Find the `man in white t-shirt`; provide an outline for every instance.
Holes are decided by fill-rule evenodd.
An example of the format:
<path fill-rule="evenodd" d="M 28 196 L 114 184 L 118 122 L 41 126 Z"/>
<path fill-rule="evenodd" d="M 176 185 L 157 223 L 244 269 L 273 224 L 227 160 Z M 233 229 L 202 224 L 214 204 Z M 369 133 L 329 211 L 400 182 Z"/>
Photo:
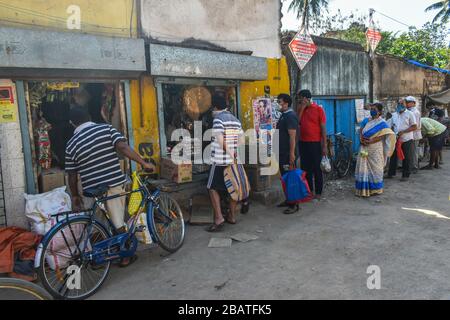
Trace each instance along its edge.
<path fill-rule="evenodd" d="M 400 100 L 397 106 L 397 113 L 394 113 L 392 119 L 393 126 L 392 127 L 395 133 L 397 134 L 399 142 L 393 155 L 391 158 L 389 169 L 388 178 L 393 178 L 396 174 L 398 163 L 398 150 L 397 150 L 401 142 L 401 149 L 404 155 L 403 166 L 403 172 L 401 181 L 408 181 L 411 173 L 411 159 L 413 151 L 414 137 L 414 133 L 417 129 L 417 123 L 414 114 L 406 108 L 403 100 Z"/>
<path fill-rule="evenodd" d="M 422 140 L 421 123 L 421 113 L 416 106 L 417 101 L 413 96 L 409 96 L 405 98 L 405 102 L 407 109 L 413 113 L 416 119 L 417 125 L 417 130 L 413 132 L 414 138 L 413 151 L 413 155 L 411 158 L 411 169 L 412 173 L 418 173 L 419 167 L 419 148 L 420 140 Z"/>

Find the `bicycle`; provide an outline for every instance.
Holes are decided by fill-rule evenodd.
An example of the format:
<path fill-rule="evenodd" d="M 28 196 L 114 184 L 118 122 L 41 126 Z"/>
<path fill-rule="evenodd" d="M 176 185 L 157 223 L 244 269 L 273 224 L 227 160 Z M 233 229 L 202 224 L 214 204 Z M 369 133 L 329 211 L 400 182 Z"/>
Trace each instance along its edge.
<path fill-rule="evenodd" d="M 13 278 L 0 278 L 0 301 L 3 300 L 53 300 L 52 296 L 41 287 L 33 283 L 24 280 Z"/>
<path fill-rule="evenodd" d="M 345 137 L 342 133 L 338 133 L 327 136 L 327 145 L 328 155 L 331 161 L 332 170 L 330 174 L 326 174 L 326 181 L 336 177 L 341 179 L 346 177 L 349 174 L 353 157 L 353 152 L 352 154 L 351 147 L 353 142 Z"/>
<path fill-rule="evenodd" d="M 138 183 L 139 188 L 122 194 L 109 197 L 105 196 L 108 188 L 102 187 L 85 191 L 83 196 L 95 199 L 94 205 L 86 212 L 82 213 L 66 212 L 53 215 L 57 222 L 44 237 L 37 250 L 35 262 L 39 277 L 46 290 L 56 299 L 79 300 L 85 299 L 96 293 L 107 278 L 112 263 L 124 258 L 134 257 L 138 244 L 136 233 L 145 231 L 146 227 L 137 227 L 137 223 L 140 216 L 145 213 L 148 228 L 152 241 L 170 253 L 176 252 L 183 245 L 185 234 L 185 225 L 181 209 L 177 202 L 169 196 L 164 194 L 147 179 L 143 182 L 139 174 L 134 172 L 133 177 Z M 130 218 L 128 232 L 118 235 L 105 208 L 105 202 L 112 199 L 128 196 L 139 192 L 142 197 L 136 214 Z M 108 227 L 96 218 L 97 208 L 108 223 Z"/>

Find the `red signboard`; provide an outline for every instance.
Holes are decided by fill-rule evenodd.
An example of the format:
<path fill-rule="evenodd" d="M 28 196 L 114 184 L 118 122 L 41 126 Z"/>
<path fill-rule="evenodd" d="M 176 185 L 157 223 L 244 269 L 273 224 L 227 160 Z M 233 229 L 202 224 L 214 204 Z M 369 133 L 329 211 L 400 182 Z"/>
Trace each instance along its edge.
<path fill-rule="evenodd" d="M 370 27 L 366 33 L 366 36 L 369 43 L 370 49 L 371 47 L 372 52 L 376 52 L 375 51 L 382 38 L 382 36 L 380 32 Z"/>
<path fill-rule="evenodd" d="M 289 47 L 301 71 L 305 66 L 311 59 L 317 51 L 317 47 L 314 43 L 309 33 L 303 29 L 298 32 L 290 43 Z"/>

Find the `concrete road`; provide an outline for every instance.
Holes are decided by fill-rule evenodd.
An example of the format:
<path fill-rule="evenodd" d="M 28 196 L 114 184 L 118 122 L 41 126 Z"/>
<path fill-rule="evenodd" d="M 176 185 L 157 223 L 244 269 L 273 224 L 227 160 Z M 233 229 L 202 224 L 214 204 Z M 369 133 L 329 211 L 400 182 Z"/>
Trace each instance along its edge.
<path fill-rule="evenodd" d="M 253 206 L 250 215 L 239 217 L 239 225 L 228 226 L 224 232 L 214 237 L 225 237 L 241 232 L 258 235 L 260 239 L 247 243 L 233 242 L 232 248 L 220 249 L 209 249 L 208 245 L 211 235 L 205 232 L 202 227 L 188 227 L 186 241 L 182 249 L 174 255 L 168 256 L 159 248 L 151 248 L 139 253 L 139 260 L 132 266 L 126 269 L 113 268 L 109 278 L 93 299 L 440 299 L 450 299 L 450 152 L 446 150 L 443 170 L 423 171 L 412 177 L 410 182 L 402 183 L 399 179 L 387 180 L 385 194 L 371 199 L 359 199 L 353 195 L 352 180 L 332 184 L 327 187 L 325 198 L 321 203 L 304 205 L 301 213 L 293 216 L 284 216 L 279 209 Z M 369 290 L 367 286 L 367 268 L 374 265 L 381 270 L 381 290 Z"/>

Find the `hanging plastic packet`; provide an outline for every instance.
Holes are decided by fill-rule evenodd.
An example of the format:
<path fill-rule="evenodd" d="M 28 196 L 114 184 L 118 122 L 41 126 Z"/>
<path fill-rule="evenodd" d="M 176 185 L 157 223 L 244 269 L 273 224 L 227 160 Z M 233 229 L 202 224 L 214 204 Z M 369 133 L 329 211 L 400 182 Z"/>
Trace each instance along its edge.
<path fill-rule="evenodd" d="M 330 173 L 332 171 L 330 159 L 326 156 L 325 155 L 322 159 L 321 164 L 321 169 L 323 172 Z"/>

